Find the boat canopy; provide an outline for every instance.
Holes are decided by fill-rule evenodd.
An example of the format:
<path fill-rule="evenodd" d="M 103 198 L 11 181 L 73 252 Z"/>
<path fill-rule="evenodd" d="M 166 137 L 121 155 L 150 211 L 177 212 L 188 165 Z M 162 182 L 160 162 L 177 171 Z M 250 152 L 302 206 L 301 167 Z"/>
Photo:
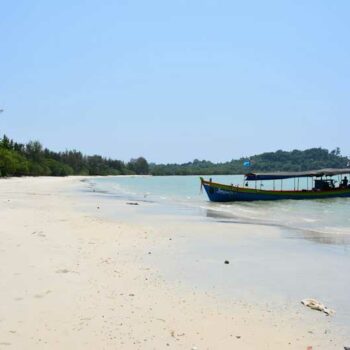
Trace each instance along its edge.
<path fill-rule="evenodd" d="M 326 169 L 314 170 L 302 172 L 286 172 L 264 173 L 249 173 L 244 176 L 247 181 L 268 180 L 279 180 L 291 178 L 312 177 L 332 176 L 337 175 L 346 174 L 350 174 L 350 168 L 336 169 L 328 168 Z"/>

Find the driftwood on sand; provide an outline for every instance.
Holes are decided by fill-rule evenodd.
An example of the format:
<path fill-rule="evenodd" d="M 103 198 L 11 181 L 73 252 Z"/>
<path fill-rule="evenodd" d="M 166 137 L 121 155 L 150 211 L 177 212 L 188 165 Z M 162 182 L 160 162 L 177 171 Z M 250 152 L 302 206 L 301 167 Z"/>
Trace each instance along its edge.
<path fill-rule="evenodd" d="M 300 302 L 304 305 L 314 310 L 316 310 L 324 312 L 327 316 L 332 315 L 336 312 L 335 311 L 331 309 L 330 309 L 323 304 L 318 301 L 314 299 L 304 299 Z"/>

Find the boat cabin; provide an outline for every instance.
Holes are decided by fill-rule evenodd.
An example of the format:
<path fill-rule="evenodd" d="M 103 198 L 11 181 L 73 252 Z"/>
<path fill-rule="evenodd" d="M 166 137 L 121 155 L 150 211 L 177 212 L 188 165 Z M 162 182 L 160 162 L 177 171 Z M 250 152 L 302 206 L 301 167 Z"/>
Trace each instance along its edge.
<path fill-rule="evenodd" d="M 313 190 L 320 191 L 335 189 L 335 181 L 332 179 L 315 179 L 314 182 L 314 186 Z"/>
<path fill-rule="evenodd" d="M 281 181 L 281 191 L 282 189 L 282 184 L 283 180 L 290 179 L 297 179 L 297 187 L 294 181 L 294 191 L 299 189 L 299 178 L 309 178 L 313 179 L 314 184 L 311 188 L 312 191 L 327 191 L 334 190 L 338 188 L 349 188 L 347 176 L 343 179 L 342 175 L 347 175 L 350 173 L 350 169 L 320 169 L 322 170 L 299 172 L 287 172 L 265 173 L 250 173 L 245 175 L 246 187 L 248 187 L 248 181 L 256 182 L 258 181 L 273 180 L 273 183 L 276 179 Z M 339 175 L 338 181 L 331 177 Z"/>

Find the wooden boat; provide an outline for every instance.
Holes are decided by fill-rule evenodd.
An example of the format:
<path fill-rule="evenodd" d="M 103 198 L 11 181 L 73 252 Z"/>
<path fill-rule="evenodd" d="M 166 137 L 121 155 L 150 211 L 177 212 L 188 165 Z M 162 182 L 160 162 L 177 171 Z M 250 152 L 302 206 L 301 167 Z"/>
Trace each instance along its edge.
<path fill-rule="evenodd" d="M 217 202 L 247 201 L 268 200 L 287 200 L 289 199 L 296 200 L 317 199 L 343 197 L 350 197 L 350 188 L 346 175 L 343 180 L 342 175 L 346 174 L 350 174 L 350 168 L 346 169 L 323 169 L 314 171 L 302 172 L 288 172 L 266 173 L 250 173 L 245 175 L 245 187 L 231 185 L 227 185 L 214 182 L 210 179 L 206 180 L 201 177 L 201 184 L 205 189 L 210 201 Z M 306 177 L 314 180 L 312 189 L 307 189 L 283 190 L 283 180 L 292 178 L 297 179 Z M 257 181 L 270 181 L 274 182 L 274 189 L 276 180 L 281 180 L 281 190 L 266 190 L 257 188 Z M 340 185 L 336 188 L 334 179 L 331 178 L 336 175 L 341 175 L 341 180 Z M 251 181 L 255 181 L 255 188 L 249 187 Z"/>

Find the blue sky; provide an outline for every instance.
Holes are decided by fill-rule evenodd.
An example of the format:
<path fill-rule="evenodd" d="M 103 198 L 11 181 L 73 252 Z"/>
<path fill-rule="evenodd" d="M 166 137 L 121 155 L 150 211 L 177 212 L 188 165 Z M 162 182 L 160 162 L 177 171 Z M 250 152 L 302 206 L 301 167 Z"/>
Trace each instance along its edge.
<path fill-rule="evenodd" d="M 203 0 L 149 1 L 12 1 L 2 0 L 1 4 L 0 37 L 0 108 L 6 109 L 0 116 L 0 132 L 22 142 L 37 139 L 53 150 L 78 149 L 88 154 L 99 154 L 124 160 L 141 155 L 154 162 L 186 162 L 195 158 L 219 161 L 280 149 L 288 150 L 322 146 L 331 149 L 339 146 L 345 155 L 350 155 L 350 39 L 350 1 L 207 1 Z"/>

